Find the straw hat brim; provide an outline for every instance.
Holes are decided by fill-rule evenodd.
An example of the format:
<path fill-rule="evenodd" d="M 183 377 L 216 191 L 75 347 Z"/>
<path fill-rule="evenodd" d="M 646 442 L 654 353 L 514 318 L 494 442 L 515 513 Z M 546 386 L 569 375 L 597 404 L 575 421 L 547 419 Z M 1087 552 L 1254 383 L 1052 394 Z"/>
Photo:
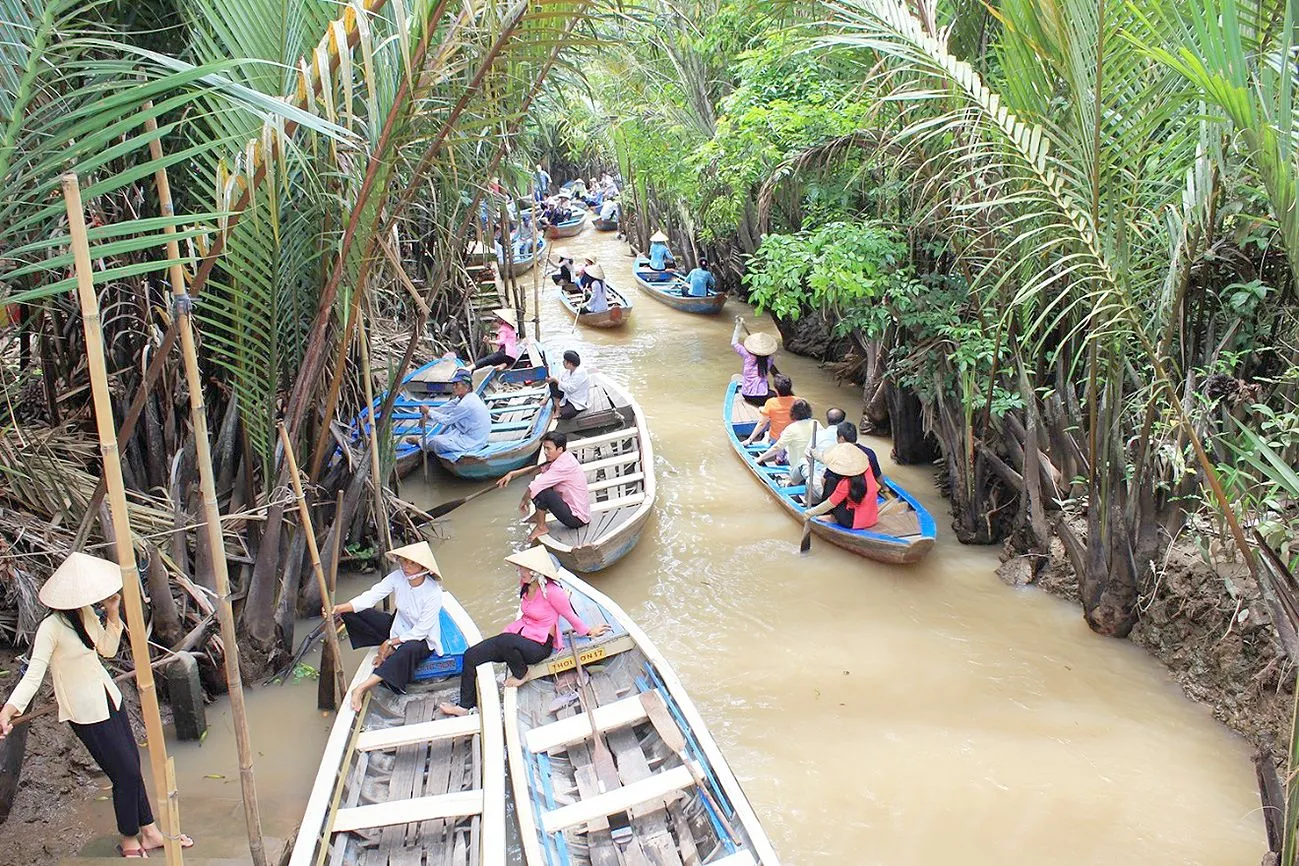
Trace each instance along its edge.
<path fill-rule="evenodd" d="M 559 579 L 561 575 L 559 569 L 545 546 L 538 545 L 528 549 L 514 553 L 506 557 L 506 561 L 552 579 Z"/>
<path fill-rule="evenodd" d="M 832 472 L 842 477 L 851 477 L 864 474 L 870 467 L 869 458 L 856 444 L 844 442 L 836 445 L 827 452 L 824 461 L 827 468 Z"/>
<path fill-rule="evenodd" d="M 771 356 L 777 351 L 778 345 L 774 337 L 766 333 L 750 334 L 744 341 L 744 348 L 752 354 L 758 356 Z"/>
<path fill-rule="evenodd" d="M 668 241 L 669 237 L 665 233 L 660 230 L 650 237 L 650 241 L 663 243 Z"/>
<path fill-rule="evenodd" d="M 517 328 L 517 315 L 514 309 L 510 308 L 499 308 L 492 311 L 493 315 L 510 325 Z"/>
<path fill-rule="evenodd" d="M 404 559 L 415 563 L 435 574 L 440 575 L 440 570 L 434 554 L 428 542 L 419 542 L 389 551 L 389 557 Z"/>
<path fill-rule="evenodd" d="M 122 589 L 121 567 L 111 561 L 79 552 L 72 552 L 37 593 L 40 600 L 46 607 L 56 610 L 73 610 L 102 601 Z"/>
<path fill-rule="evenodd" d="M 604 279 L 605 274 L 601 266 L 598 263 L 587 266 L 585 270 L 586 275 L 596 279 Z"/>

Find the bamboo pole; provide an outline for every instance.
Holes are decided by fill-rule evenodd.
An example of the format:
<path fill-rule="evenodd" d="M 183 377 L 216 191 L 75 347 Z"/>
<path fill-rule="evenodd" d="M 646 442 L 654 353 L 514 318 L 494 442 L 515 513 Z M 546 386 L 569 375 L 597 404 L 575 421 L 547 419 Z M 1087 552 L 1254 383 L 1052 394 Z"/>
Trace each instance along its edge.
<path fill-rule="evenodd" d="M 223 660 L 234 728 L 244 812 L 250 852 L 254 866 L 266 866 L 266 856 L 253 765 L 253 752 L 239 660 L 237 632 L 233 613 L 227 559 L 221 527 L 221 517 L 212 462 L 203 385 L 199 368 L 194 335 L 191 300 L 188 295 L 174 226 L 164 227 L 174 303 L 174 315 L 177 320 L 188 390 L 202 502 L 204 531 L 214 573 L 217 617 L 224 649 Z M 161 216 L 168 217 L 175 213 L 166 168 L 159 168 L 155 173 Z M 163 158 L 161 143 L 155 135 L 150 142 L 151 157 L 157 162 Z M 156 131 L 156 122 L 151 118 L 145 122 L 149 132 Z"/>
<path fill-rule="evenodd" d="M 540 274 L 543 264 L 539 258 L 538 237 L 538 222 L 540 207 L 540 202 L 535 202 L 533 207 L 532 224 L 532 240 L 534 261 L 533 272 L 533 321 L 534 325 L 532 339 L 539 342 L 541 338 L 539 319 L 540 313 Z M 546 260 L 549 261 L 549 252 Z"/>
<path fill-rule="evenodd" d="M 343 682 L 342 659 L 335 655 L 332 648 L 336 645 L 326 641 L 322 648 L 320 672 L 318 687 L 318 709 L 337 710 L 343 697 L 340 687 Z M 331 595 L 335 592 L 341 545 L 341 540 L 344 530 L 342 518 L 344 505 L 344 491 L 340 489 L 337 493 L 333 532 L 331 542 L 331 553 L 330 566 L 326 586 Z M 322 630 L 335 628 L 333 621 L 325 621 Z"/>
<path fill-rule="evenodd" d="M 86 343 L 86 350 L 105 480 L 115 539 L 115 546 L 123 584 L 122 592 L 132 653 L 148 740 L 148 751 L 156 796 L 164 799 L 160 809 L 165 854 L 169 866 L 179 866 L 184 861 L 179 841 L 179 813 L 177 793 L 168 783 L 169 766 L 156 689 L 150 660 L 138 573 L 106 371 L 106 363 L 97 296 L 94 289 L 92 267 L 78 178 L 75 173 L 68 173 L 60 177 L 67 213 Z"/>
<path fill-rule="evenodd" d="M 383 548 L 380 554 L 385 554 L 392 549 L 391 535 L 386 506 L 384 500 L 384 480 L 380 474 L 380 458 L 377 438 L 380 415 L 375 412 L 372 379 L 372 372 L 368 347 L 369 339 L 364 317 L 359 323 L 359 346 L 366 403 L 370 417 L 369 434 L 371 475 L 376 525 Z M 424 441 L 420 442 L 420 449 L 424 449 Z"/>
<path fill-rule="evenodd" d="M 330 652 L 341 662 L 342 656 L 338 640 L 337 630 L 331 626 L 332 608 L 332 596 L 321 563 L 318 546 L 301 482 L 298 466 L 285 424 L 282 420 L 278 425 L 278 429 L 290 478 L 294 491 L 297 505 L 314 572 L 322 598 L 322 615 L 326 622 L 323 630 Z M 346 693 L 341 664 L 335 667 L 336 689 L 341 693 Z"/>

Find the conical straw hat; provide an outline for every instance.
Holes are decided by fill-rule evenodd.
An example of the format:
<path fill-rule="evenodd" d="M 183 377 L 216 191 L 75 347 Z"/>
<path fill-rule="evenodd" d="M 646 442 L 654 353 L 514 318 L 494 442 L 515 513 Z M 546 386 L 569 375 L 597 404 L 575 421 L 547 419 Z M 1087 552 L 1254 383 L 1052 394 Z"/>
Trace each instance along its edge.
<path fill-rule="evenodd" d="M 517 316 L 515 310 L 511 308 L 499 308 L 493 310 L 493 314 L 511 326 L 517 328 Z"/>
<path fill-rule="evenodd" d="M 824 461 L 827 468 L 832 472 L 842 477 L 851 477 L 864 474 L 870 467 L 869 458 L 856 444 L 844 442 L 837 444 L 826 453 Z"/>
<path fill-rule="evenodd" d="M 605 274 L 601 266 L 597 263 L 586 266 L 584 272 L 586 275 L 595 279 L 604 279 Z"/>
<path fill-rule="evenodd" d="M 771 356 L 777 351 L 778 343 L 774 337 L 766 333 L 758 333 L 747 336 L 743 344 L 745 349 L 755 356 Z"/>
<path fill-rule="evenodd" d="M 427 569 L 434 574 L 440 575 L 440 569 L 428 542 L 417 542 L 388 552 L 390 557 L 404 559 L 415 563 Z"/>
<path fill-rule="evenodd" d="M 102 601 L 122 589 L 121 567 L 111 561 L 78 552 L 72 552 L 42 587 L 37 596 L 46 607 L 57 610 L 73 610 Z"/>
<path fill-rule="evenodd" d="M 651 236 L 650 241 L 653 242 L 665 243 L 670 239 L 662 230 L 658 230 L 655 234 Z"/>
<path fill-rule="evenodd" d="M 528 549 L 514 553 L 506 557 L 506 561 L 524 568 L 541 575 L 555 579 L 559 579 L 560 571 L 545 546 L 538 545 Z"/>

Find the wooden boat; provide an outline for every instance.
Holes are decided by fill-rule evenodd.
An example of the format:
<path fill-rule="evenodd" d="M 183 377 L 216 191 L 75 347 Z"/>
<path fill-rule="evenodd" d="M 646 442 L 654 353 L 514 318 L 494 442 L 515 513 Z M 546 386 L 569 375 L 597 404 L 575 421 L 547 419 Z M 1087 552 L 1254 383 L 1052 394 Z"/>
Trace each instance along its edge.
<path fill-rule="evenodd" d="M 669 282 L 680 279 L 684 276 L 678 270 L 674 269 L 660 271 L 651 267 L 647 256 L 640 255 L 635 258 L 633 266 L 633 273 L 639 278 L 651 283 L 658 282 Z"/>
<path fill-rule="evenodd" d="M 493 479 L 526 465 L 539 450 L 541 436 L 551 427 L 554 413 L 549 390 L 544 381 L 548 374 L 544 355 L 538 349 L 531 362 L 488 377 L 481 393 L 491 415 L 492 424 L 488 442 L 485 446 L 451 461 L 439 456 L 438 462 L 456 476 L 469 479 Z M 530 350 L 520 361 L 534 355 Z"/>
<path fill-rule="evenodd" d="M 934 545 L 936 534 L 935 522 L 925 508 L 907 491 L 886 477 L 880 480 L 880 517 L 876 525 L 870 529 L 854 530 L 840 526 L 830 515 L 818 517 L 811 522 L 814 535 L 852 552 L 877 561 L 893 564 L 913 563 L 924 557 Z M 782 507 L 801 522 L 804 518 L 806 485 L 789 486 L 785 483 L 788 476 L 788 466 L 758 465 L 756 460 L 770 445 L 745 446 L 742 440 L 750 435 L 761 419 L 760 413 L 739 396 L 739 376 L 729 384 L 724 404 L 723 418 L 728 438 L 736 454 Z M 885 495 L 884 489 L 891 491 L 893 496 Z"/>
<path fill-rule="evenodd" d="M 619 225 L 619 219 L 604 220 L 597 216 L 593 218 L 593 225 L 595 230 L 604 232 L 617 230 Z"/>
<path fill-rule="evenodd" d="M 688 289 L 688 284 L 685 279 L 674 272 L 666 272 L 674 275 L 668 280 L 646 278 L 644 270 L 636 269 L 633 273 L 636 282 L 641 291 L 658 301 L 682 312 L 702 314 L 717 314 L 724 308 L 727 297 L 725 293 L 712 291 L 705 297 L 692 296 L 685 293 Z M 649 272 L 656 276 L 664 272 Z"/>
<path fill-rule="evenodd" d="M 552 239 L 576 236 L 583 230 L 588 214 L 583 210 L 564 222 L 548 226 L 545 231 L 546 237 Z"/>
<path fill-rule="evenodd" d="M 610 306 L 606 311 L 595 313 L 577 311 L 584 301 L 585 294 L 576 284 L 570 283 L 558 287 L 558 297 L 569 313 L 570 318 L 575 318 L 578 323 L 589 327 L 600 328 L 614 328 L 623 326 L 630 317 L 633 305 L 629 299 L 606 280 L 606 295 Z"/>
<path fill-rule="evenodd" d="M 652 512 L 656 495 L 653 451 L 643 412 L 627 391 L 602 374 L 594 374 L 592 378 L 592 405 L 569 422 L 560 422 L 558 429 L 568 433 L 568 450 L 585 467 L 591 498 L 591 519 L 587 526 L 574 530 L 553 519 L 548 525 L 549 533 L 540 539 L 566 569 L 582 572 L 594 572 L 606 568 L 626 555 L 639 540 Z M 584 419 L 595 423 L 583 429 L 564 430 L 566 426 Z M 600 419 L 609 422 L 599 426 Z"/>
<path fill-rule="evenodd" d="M 522 687 L 505 689 L 504 705 L 507 748 L 525 866 L 616 866 L 623 863 L 707 864 L 711 866 L 778 866 L 778 857 L 722 754 L 677 676 L 649 639 L 612 600 L 565 571 L 562 578 L 578 615 L 590 626 L 608 622 L 612 630 L 594 641 L 578 638 L 575 646 L 584 668 L 575 673 L 569 633 L 563 650 L 531 668 Z"/>
<path fill-rule="evenodd" d="M 539 257 L 544 259 L 546 254 L 547 242 L 544 237 L 538 237 L 537 246 L 535 250 L 525 256 L 515 255 L 507 267 L 498 253 L 498 265 L 512 277 L 517 277 L 529 271 L 535 264 Z M 518 249 L 513 244 L 511 248 Z"/>
<path fill-rule="evenodd" d="M 370 691 L 359 715 L 345 702 L 332 727 L 291 855 L 288 866 L 315 866 L 319 864 L 416 864 L 425 862 L 458 866 L 504 866 L 506 859 L 505 796 L 503 742 L 497 684 L 490 663 L 479 668 L 479 713 L 467 716 L 438 718 L 437 703 L 458 698 L 460 672 L 466 647 L 482 639 L 469 616 L 449 592 L 444 592 L 441 625 L 444 655 L 429 658 L 403 696 L 381 686 Z M 361 661 L 351 686 L 356 686 L 373 671 L 373 650 Z"/>

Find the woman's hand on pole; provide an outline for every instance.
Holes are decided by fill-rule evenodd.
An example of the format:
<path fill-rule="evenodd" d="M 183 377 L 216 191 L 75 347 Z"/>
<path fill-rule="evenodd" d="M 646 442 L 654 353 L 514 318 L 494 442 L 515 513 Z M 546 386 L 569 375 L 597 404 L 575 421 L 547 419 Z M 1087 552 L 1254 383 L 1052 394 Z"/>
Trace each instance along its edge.
<path fill-rule="evenodd" d="M 13 724 L 12 720 L 20 714 L 18 709 L 11 704 L 5 704 L 0 710 L 0 738 L 7 737 L 11 732 L 13 728 Z"/>
<path fill-rule="evenodd" d="M 337 619 L 341 618 L 342 614 L 355 612 L 352 603 L 341 603 L 333 606 L 332 610 L 329 611 L 329 615 Z"/>
<path fill-rule="evenodd" d="M 120 615 L 121 593 L 115 593 L 103 601 L 103 604 L 107 620 L 114 623 L 120 620 Z"/>

